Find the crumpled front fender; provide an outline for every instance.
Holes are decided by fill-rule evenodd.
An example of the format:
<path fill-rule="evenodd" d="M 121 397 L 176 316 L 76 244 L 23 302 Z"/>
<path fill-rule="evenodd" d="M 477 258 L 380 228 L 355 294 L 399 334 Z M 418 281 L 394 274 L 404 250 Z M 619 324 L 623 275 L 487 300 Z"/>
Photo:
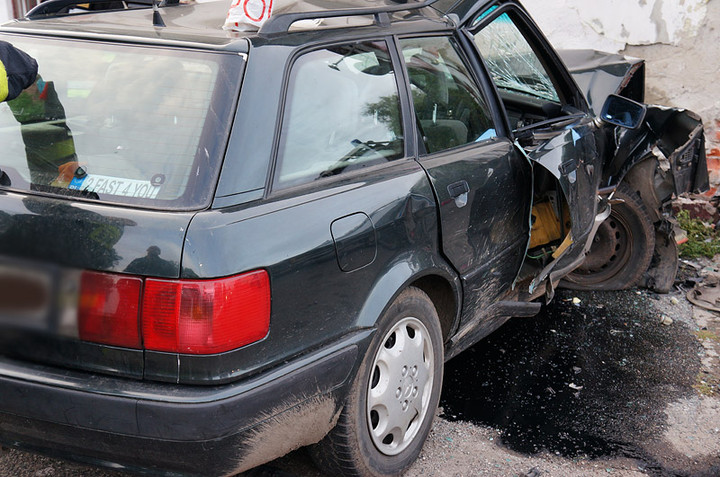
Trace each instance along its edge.
<path fill-rule="evenodd" d="M 699 116 L 688 110 L 649 105 L 646 118 L 642 126 L 635 130 L 611 127 L 615 149 L 608 152 L 610 156 L 603 171 L 603 193 L 610 194 L 620 182 L 625 182 L 638 193 L 645 205 L 655 228 L 655 244 L 652 262 L 638 285 L 653 289 L 664 294 L 672 289 L 678 266 L 678 253 L 671 224 L 668 220 L 671 197 L 685 193 L 706 191 L 709 186 L 708 174 L 705 153 L 705 142 L 702 122 Z"/>
<path fill-rule="evenodd" d="M 688 110 L 653 105 L 648 107 L 646 118 L 642 126 L 634 130 L 610 126 L 614 141 L 615 149 L 608 152 L 610 156 L 603 171 L 603 187 L 616 187 L 634 166 L 643 160 L 653 157 L 657 159 L 662 170 L 666 172 L 667 179 L 672 180 L 672 186 L 668 192 L 678 195 L 689 192 L 701 192 L 707 190 L 709 186 L 707 166 L 705 154 L 705 142 L 702 121 L 698 115 Z M 663 194 L 661 201 L 669 199 L 669 194 Z"/>

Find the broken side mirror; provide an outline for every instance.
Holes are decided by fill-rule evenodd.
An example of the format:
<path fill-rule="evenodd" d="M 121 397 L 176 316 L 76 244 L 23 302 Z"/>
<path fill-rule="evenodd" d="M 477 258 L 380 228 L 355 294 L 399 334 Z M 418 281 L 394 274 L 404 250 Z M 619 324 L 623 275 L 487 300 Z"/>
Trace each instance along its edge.
<path fill-rule="evenodd" d="M 603 107 L 600 115 L 600 119 L 610 124 L 630 129 L 636 129 L 642 125 L 646 114 L 647 109 L 645 105 L 615 94 L 610 94 Z"/>

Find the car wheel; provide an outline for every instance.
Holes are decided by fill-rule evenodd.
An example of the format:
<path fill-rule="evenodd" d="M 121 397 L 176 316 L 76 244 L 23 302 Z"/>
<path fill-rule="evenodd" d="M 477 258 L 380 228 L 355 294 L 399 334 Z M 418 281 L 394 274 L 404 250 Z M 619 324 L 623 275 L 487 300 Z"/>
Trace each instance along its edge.
<path fill-rule="evenodd" d="M 311 448 L 311 454 L 319 467 L 330 475 L 384 476 L 401 474 L 415 461 L 420 452 L 431 427 L 440 396 L 443 368 L 443 350 L 441 330 L 437 313 L 432 302 L 423 291 L 411 287 L 401 293 L 379 320 L 377 331 L 356 376 L 336 426 L 321 442 Z"/>
<path fill-rule="evenodd" d="M 622 182 L 613 197 L 624 201 L 613 205 L 611 215 L 601 224 L 596 234 L 591 247 L 582 265 L 565 277 L 562 286 L 573 289 L 590 290 L 618 290 L 632 287 L 638 282 L 650 265 L 655 244 L 655 230 L 651 219 L 644 204 L 636 192 Z"/>

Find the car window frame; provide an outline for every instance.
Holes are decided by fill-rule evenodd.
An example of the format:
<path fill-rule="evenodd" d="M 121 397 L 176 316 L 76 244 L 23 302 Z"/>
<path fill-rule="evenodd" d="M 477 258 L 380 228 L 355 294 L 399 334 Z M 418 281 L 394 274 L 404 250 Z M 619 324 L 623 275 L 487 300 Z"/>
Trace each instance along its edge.
<path fill-rule="evenodd" d="M 488 144 L 501 138 L 510 138 L 507 122 L 502 103 L 494 88 L 494 84 L 477 50 L 472 42 L 461 34 L 461 29 L 456 30 L 440 31 L 395 35 L 397 53 L 402 64 L 403 84 L 405 91 L 405 99 L 409 107 L 415 146 L 419 160 L 441 154 L 468 149 L 484 144 Z M 479 90 L 488 108 L 496 133 L 494 137 L 478 142 L 472 142 L 430 153 L 426 149 L 417 126 L 414 106 L 410 81 L 400 42 L 405 39 L 422 38 L 432 38 L 434 37 L 443 37 L 449 39 Z M 468 41 L 470 42 L 472 48 L 468 49 Z"/>
<path fill-rule="evenodd" d="M 407 121 L 410 110 L 405 97 L 401 61 L 393 37 L 389 35 L 375 35 L 353 38 L 347 38 L 331 41 L 314 43 L 308 47 L 299 48 L 290 55 L 283 70 L 283 80 L 280 94 L 281 98 L 277 118 L 271 161 L 265 188 L 265 198 L 293 195 L 328 188 L 337 183 L 353 182 L 369 174 L 374 174 L 378 170 L 405 164 L 414 158 L 414 128 L 409 128 Z M 305 55 L 321 50 L 334 47 L 373 42 L 384 42 L 387 48 L 394 74 L 400 107 L 400 113 L 403 135 L 403 156 L 397 159 L 382 163 L 373 164 L 357 169 L 335 175 L 313 179 L 295 184 L 282 185 L 277 180 L 279 169 L 281 144 L 283 139 L 283 131 L 288 119 L 288 107 L 287 102 L 291 87 L 291 80 L 295 65 Z"/>
<path fill-rule="evenodd" d="M 514 139 L 517 133 L 537 129 L 589 115 L 589 106 L 584 96 L 557 53 L 533 21 L 523 9 L 514 3 L 502 3 L 504 4 L 491 6 L 474 14 L 475 20 L 470 20 L 460 28 L 479 60 L 482 69 L 488 77 L 491 89 L 499 104 L 509 136 Z M 522 35 L 543 66 L 558 94 L 564 114 L 557 117 L 525 126 L 514 130 L 509 122 L 509 117 L 499 90 L 492 76 L 485 59 L 475 41 L 474 35 L 504 14 L 508 14 L 513 24 Z"/>

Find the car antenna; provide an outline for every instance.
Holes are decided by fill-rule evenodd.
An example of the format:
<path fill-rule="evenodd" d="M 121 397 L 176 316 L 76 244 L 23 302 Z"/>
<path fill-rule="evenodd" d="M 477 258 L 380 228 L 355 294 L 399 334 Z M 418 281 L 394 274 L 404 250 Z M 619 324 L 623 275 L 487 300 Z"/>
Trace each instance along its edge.
<path fill-rule="evenodd" d="M 158 0 L 153 0 L 152 4 L 153 14 L 153 26 L 158 27 L 166 27 L 166 26 L 161 16 L 159 8 L 159 4 Z"/>

